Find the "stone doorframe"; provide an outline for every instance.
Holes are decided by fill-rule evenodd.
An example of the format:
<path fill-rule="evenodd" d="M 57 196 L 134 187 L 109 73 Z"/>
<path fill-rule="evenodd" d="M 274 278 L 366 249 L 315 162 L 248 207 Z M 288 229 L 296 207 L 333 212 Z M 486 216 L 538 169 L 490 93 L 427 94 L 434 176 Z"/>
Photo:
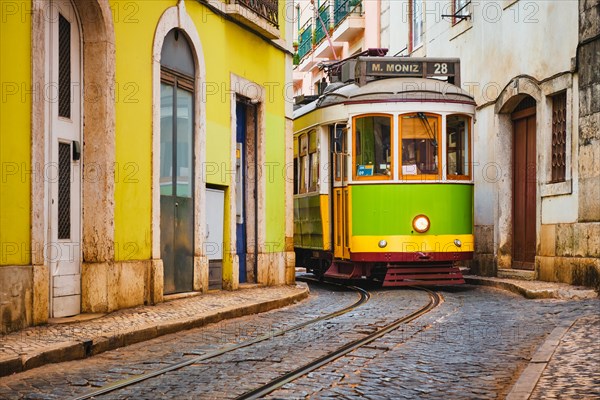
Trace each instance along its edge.
<path fill-rule="evenodd" d="M 254 182 L 258 178 L 257 193 L 253 200 L 246 200 L 250 206 L 246 209 L 245 219 L 258 225 L 257 230 L 258 236 L 255 240 L 254 228 L 247 235 L 247 253 L 249 257 L 254 257 L 257 251 L 258 267 L 257 265 L 258 277 L 248 274 L 248 278 L 258 283 L 266 283 L 268 279 L 260 265 L 264 265 L 260 259 L 260 255 L 266 252 L 265 244 L 266 232 L 266 211 L 265 207 L 266 193 L 265 163 L 266 159 L 266 119 L 265 98 L 266 90 L 264 86 L 230 72 L 230 88 L 229 92 L 230 98 L 231 134 L 230 165 L 235 166 L 237 161 L 236 150 L 237 134 L 236 101 L 237 97 L 240 96 L 250 101 L 257 109 L 257 143 L 253 143 L 254 154 L 247 154 L 248 170 L 246 192 L 246 199 L 252 199 L 249 195 L 254 192 Z M 228 192 L 229 212 L 230 217 L 227 224 L 229 231 L 228 255 L 231 255 L 231 260 L 227 260 L 232 268 L 231 274 L 223 277 L 223 288 L 227 290 L 236 290 L 239 285 L 239 260 L 235 250 L 237 246 L 236 235 L 237 192 L 236 177 L 231 177 L 231 188 Z M 252 127 L 247 132 L 250 140 L 254 142 L 254 115 L 247 118 L 247 124 Z M 254 171 L 252 167 L 256 161 L 258 168 L 258 177 L 253 177 Z M 254 201 L 258 201 L 258 215 L 255 215 Z"/>
<path fill-rule="evenodd" d="M 195 24 L 187 12 L 184 0 L 179 0 L 178 4 L 165 10 L 157 25 L 154 38 L 152 56 L 153 94 L 152 141 L 153 146 L 152 159 L 152 266 L 150 294 L 153 303 L 162 302 L 164 290 L 164 271 L 160 251 L 160 113 L 161 53 L 165 37 L 170 30 L 178 28 L 185 33 L 190 44 L 195 62 L 195 86 L 194 145 L 194 156 L 195 160 L 194 169 L 194 217 L 195 221 L 193 290 L 207 292 L 209 283 L 208 266 L 208 259 L 205 254 L 204 246 L 206 227 L 206 218 L 204 213 L 206 198 L 206 186 L 203 177 L 203 169 L 206 158 L 206 92 L 202 87 L 206 81 L 206 68 L 200 39 Z"/>
<path fill-rule="evenodd" d="M 498 139 L 496 152 L 497 156 L 498 166 L 502 176 L 497 182 L 498 206 L 495 212 L 495 220 L 498 221 L 494 228 L 495 247 L 498 269 L 512 269 L 513 213 L 513 122 L 510 114 L 527 94 L 536 100 L 536 143 L 542 143 L 542 125 L 539 121 L 544 121 L 543 94 L 538 81 L 528 76 L 519 76 L 511 80 L 502 92 L 496 101 L 495 110 L 497 121 L 495 134 Z M 538 148 L 536 159 L 538 167 L 536 173 L 537 187 L 536 194 L 536 250 L 540 247 L 541 207 L 540 184 L 546 177 L 540 155 L 540 148 Z"/>
<path fill-rule="evenodd" d="M 114 205 L 115 119 L 115 106 L 112 92 L 115 82 L 115 40 L 113 20 L 108 1 L 102 0 L 72 1 L 79 18 L 82 32 L 82 89 L 83 95 L 82 108 L 84 141 L 82 155 L 82 264 L 106 263 L 114 260 Z M 47 113 L 45 93 L 46 86 L 45 65 L 47 36 L 46 21 L 49 12 L 47 8 L 49 3 L 45 0 L 32 0 L 32 117 L 32 146 L 31 161 L 32 165 L 31 200 L 31 247 L 33 274 L 33 323 L 38 324 L 49 320 L 49 269 L 44 257 L 44 249 L 47 243 L 48 209 L 47 187 L 44 176 L 47 164 L 46 145 L 49 117 Z"/>

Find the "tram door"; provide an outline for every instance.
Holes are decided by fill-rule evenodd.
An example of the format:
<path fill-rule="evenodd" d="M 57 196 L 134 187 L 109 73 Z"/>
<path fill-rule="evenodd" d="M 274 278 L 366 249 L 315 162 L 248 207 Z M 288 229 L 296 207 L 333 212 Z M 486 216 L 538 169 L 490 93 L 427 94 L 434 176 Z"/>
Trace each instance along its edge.
<path fill-rule="evenodd" d="M 333 169 L 333 234 L 334 258 L 349 259 L 349 201 L 349 189 L 347 183 L 348 179 L 347 172 L 348 159 L 347 146 L 347 130 L 345 126 L 341 125 L 334 125 L 331 130 L 332 143 Z"/>

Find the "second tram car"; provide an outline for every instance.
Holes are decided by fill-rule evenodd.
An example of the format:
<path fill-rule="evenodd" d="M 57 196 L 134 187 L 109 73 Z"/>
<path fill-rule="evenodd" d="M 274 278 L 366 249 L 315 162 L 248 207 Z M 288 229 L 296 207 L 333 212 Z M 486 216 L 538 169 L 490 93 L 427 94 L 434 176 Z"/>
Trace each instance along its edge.
<path fill-rule="evenodd" d="M 332 82 L 318 99 L 294 111 L 294 240 L 296 264 L 319 276 L 350 279 L 366 278 L 382 282 L 384 286 L 455 284 L 465 283 L 457 262 L 473 259 L 473 131 L 475 104 L 473 97 L 459 87 L 459 59 L 424 59 L 362 56 L 335 65 Z"/>

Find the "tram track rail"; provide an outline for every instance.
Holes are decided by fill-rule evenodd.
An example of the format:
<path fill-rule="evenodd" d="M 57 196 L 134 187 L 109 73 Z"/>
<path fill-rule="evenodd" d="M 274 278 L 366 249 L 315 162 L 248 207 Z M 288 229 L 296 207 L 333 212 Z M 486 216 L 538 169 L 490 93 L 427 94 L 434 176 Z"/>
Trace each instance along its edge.
<path fill-rule="evenodd" d="M 92 398 L 113 392 L 136 384 L 198 363 L 207 360 L 247 347 L 254 345 L 261 342 L 299 330 L 322 321 L 328 320 L 345 314 L 365 304 L 369 300 L 371 296 L 369 292 L 359 287 L 345 285 L 333 282 L 325 282 L 304 277 L 297 277 L 299 281 L 309 282 L 354 290 L 359 294 L 358 300 L 346 307 L 328 314 L 294 325 L 291 327 L 268 333 L 240 343 L 224 347 L 168 366 L 157 370 L 117 381 L 79 396 L 71 398 L 74 400 L 83 400 Z"/>
<path fill-rule="evenodd" d="M 276 378 L 257 388 L 247 392 L 237 397 L 236 400 L 256 399 L 267 395 L 289 383 L 311 372 L 346 355 L 347 354 L 380 338 L 401 326 L 414 320 L 434 309 L 441 303 L 441 295 L 428 289 L 417 287 L 413 288 L 422 290 L 428 293 L 429 297 L 429 302 L 417 310 L 392 322 L 370 334 L 346 344 L 298 368 Z"/>

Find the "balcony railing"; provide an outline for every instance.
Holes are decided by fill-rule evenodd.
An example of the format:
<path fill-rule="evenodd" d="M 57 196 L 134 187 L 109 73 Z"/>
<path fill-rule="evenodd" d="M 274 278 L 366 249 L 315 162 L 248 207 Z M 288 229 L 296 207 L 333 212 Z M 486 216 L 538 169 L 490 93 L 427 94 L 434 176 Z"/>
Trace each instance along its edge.
<path fill-rule="evenodd" d="M 336 26 L 350 14 L 353 13 L 362 13 L 362 0 L 335 0 L 334 15 L 334 21 Z"/>
<path fill-rule="evenodd" d="M 231 0 L 231 3 L 238 4 L 252 11 L 260 16 L 266 20 L 270 24 L 278 28 L 278 0 Z"/>
<path fill-rule="evenodd" d="M 300 60 L 307 54 L 311 51 L 312 47 L 312 25 L 310 20 L 303 25 L 300 31 L 299 37 L 298 50 L 298 56 Z"/>
<path fill-rule="evenodd" d="M 329 27 L 330 16 L 329 11 L 329 1 L 325 1 L 319 8 L 318 13 L 320 17 L 321 21 L 317 18 L 315 30 L 315 43 L 317 44 L 321 42 L 326 35 L 326 31 L 323 28 L 323 24 L 328 31 Z"/>

